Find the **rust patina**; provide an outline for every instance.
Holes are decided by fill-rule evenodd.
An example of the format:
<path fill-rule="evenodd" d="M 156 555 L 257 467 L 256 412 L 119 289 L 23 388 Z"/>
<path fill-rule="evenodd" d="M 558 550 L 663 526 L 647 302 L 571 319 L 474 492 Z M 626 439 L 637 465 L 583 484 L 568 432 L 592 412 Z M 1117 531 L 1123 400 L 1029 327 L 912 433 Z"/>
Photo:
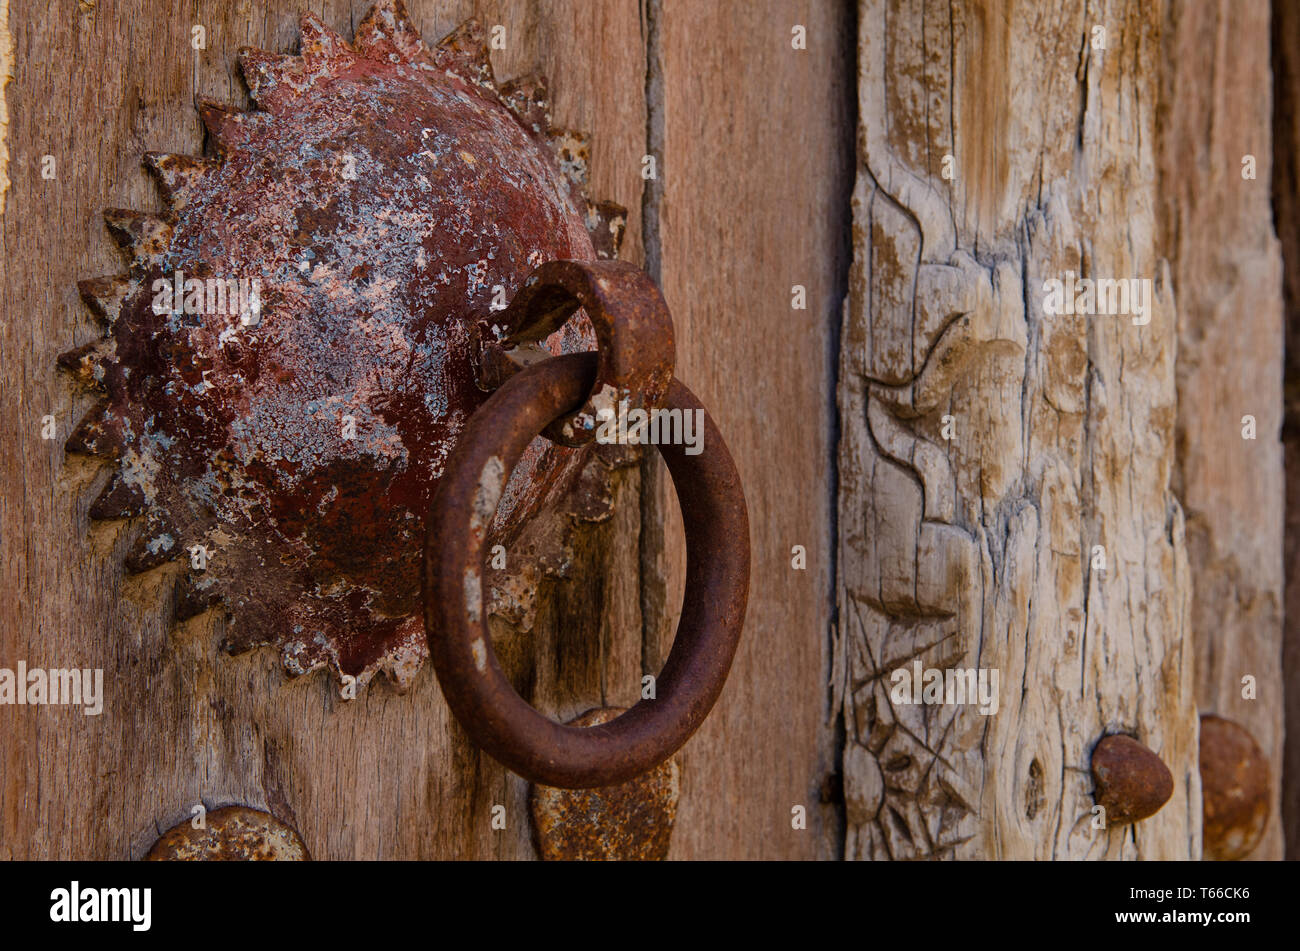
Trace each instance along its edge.
<path fill-rule="evenodd" d="M 687 387 L 674 378 L 663 401 L 665 410 L 700 414 L 703 450 L 693 455 L 686 446 L 670 442 L 657 445 L 677 492 L 686 538 L 686 579 L 681 612 L 671 651 L 657 678 L 657 692 L 611 720 L 584 727 L 556 723 L 532 708 L 514 688 L 497 660 L 489 635 L 482 574 L 491 523 L 506 481 L 527 445 L 549 424 L 582 409 L 601 376 L 597 354 L 573 354 L 542 360 L 510 376 L 470 422 L 452 455 L 429 512 L 424 581 L 426 624 L 433 663 L 445 700 L 468 735 L 497 761 L 534 783 L 573 790 L 618 785 L 655 768 L 679 749 L 702 723 L 721 694 L 741 636 L 748 593 L 750 560 L 748 512 L 738 471 L 715 423 Z"/>
<path fill-rule="evenodd" d="M 530 810 L 542 859 L 550 861 L 601 860 L 634 861 L 664 860 L 668 856 L 677 810 L 681 781 L 680 755 L 675 755 L 635 778 L 619 784 L 596 789 L 565 789 L 535 784 L 530 788 Z M 566 725 L 583 728 L 610 722 L 625 711 L 621 708 L 596 708 L 581 715 Z"/>
<path fill-rule="evenodd" d="M 1107 826 L 1139 822 L 1155 814 L 1170 798 L 1174 790 L 1173 778 L 1169 769 L 1155 753 L 1134 738 L 1123 734 L 1104 736 L 1096 745 L 1091 756 L 1090 766 L 1095 785 L 1095 801 L 1104 808 Z"/>
<path fill-rule="evenodd" d="M 1218 861 L 1237 860 L 1248 857 L 1264 837 L 1271 811 L 1271 784 L 1268 760 L 1250 732 L 1238 723 L 1215 715 L 1203 714 L 1200 718 L 1199 769 L 1202 782 L 1203 822 L 1203 845 L 1205 858 Z"/>
<path fill-rule="evenodd" d="M 243 806 L 234 805 L 221 808 L 206 814 L 197 828 L 193 819 L 177 824 L 159 838 L 145 858 L 149 861 L 308 861 L 310 855 L 297 831 L 268 813 Z"/>
<path fill-rule="evenodd" d="M 82 295 L 107 329 L 104 337 L 62 356 L 60 363 L 101 397 L 67 442 L 68 451 L 112 457 L 111 477 L 90 510 L 96 519 L 140 518 L 142 528 L 124 563 L 130 573 L 181 562 L 174 607 L 180 621 L 220 604 L 229 615 L 225 646 L 234 652 L 273 643 L 291 675 L 326 667 L 363 685 L 381 670 L 402 690 L 428 656 L 419 601 L 423 514 L 437 487 L 449 448 L 486 395 L 476 386 L 473 333 L 544 261 L 612 257 L 622 230 L 621 208 L 585 199 L 585 139 L 551 128 L 545 83 L 535 78 L 497 85 L 479 25 L 469 22 L 434 46 L 426 46 L 398 0 L 374 6 L 349 43 L 311 14 L 303 16 L 298 56 L 245 48 L 239 58 L 256 110 L 244 112 L 205 102 L 199 106 L 209 145 L 205 157 L 149 154 L 166 206 L 162 212 L 108 211 L 104 217 L 131 261 L 128 273 L 81 282 Z M 527 449 L 506 488 L 492 528 L 493 540 L 509 543 L 527 517 L 573 482 L 587 454 L 537 440 Z M 540 341 L 548 354 L 588 349 L 595 338 L 582 316 Z"/>

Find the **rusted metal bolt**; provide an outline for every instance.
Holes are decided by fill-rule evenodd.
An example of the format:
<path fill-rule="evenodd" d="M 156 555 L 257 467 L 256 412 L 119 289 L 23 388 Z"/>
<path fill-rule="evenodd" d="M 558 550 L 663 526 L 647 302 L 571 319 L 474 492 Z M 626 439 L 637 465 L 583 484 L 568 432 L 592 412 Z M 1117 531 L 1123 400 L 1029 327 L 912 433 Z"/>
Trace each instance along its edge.
<path fill-rule="evenodd" d="M 533 784 L 530 795 L 530 809 L 542 858 L 549 861 L 589 860 L 643 861 L 667 859 L 680 791 L 680 756 L 673 756 L 649 771 L 621 784 L 593 789 L 572 790 Z M 597 708 L 581 715 L 567 725 L 586 728 L 609 722 L 625 711 L 620 708 Z"/>
<path fill-rule="evenodd" d="M 185 820 L 166 832 L 154 845 L 145 858 L 149 861 L 310 861 L 308 851 L 297 831 L 268 813 L 243 806 L 227 806 L 205 814 L 202 828 L 195 828 L 191 820 Z"/>
<path fill-rule="evenodd" d="M 1095 784 L 1095 801 L 1105 809 L 1105 817 L 1108 825 L 1137 822 L 1152 816 L 1169 800 L 1173 791 L 1173 778 L 1169 768 L 1149 749 L 1128 735 L 1111 735 L 1102 738 L 1095 747 L 1091 759 L 1091 769 Z"/>
<path fill-rule="evenodd" d="M 1239 860 L 1248 856 L 1259 844 L 1270 816 L 1270 772 L 1267 759 L 1250 732 L 1235 722 L 1207 713 L 1200 718 L 1199 764 L 1202 782 L 1203 810 L 1203 842 L 1204 858 L 1219 861 Z"/>

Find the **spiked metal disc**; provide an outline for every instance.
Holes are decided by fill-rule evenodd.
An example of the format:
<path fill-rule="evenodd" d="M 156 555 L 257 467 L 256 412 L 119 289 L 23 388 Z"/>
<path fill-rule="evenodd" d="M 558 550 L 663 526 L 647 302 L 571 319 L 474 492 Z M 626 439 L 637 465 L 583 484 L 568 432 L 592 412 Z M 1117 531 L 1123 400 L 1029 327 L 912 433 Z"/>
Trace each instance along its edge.
<path fill-rule="evenodd" d="M 178 559 L 184 562 L 174 606 L 178 620 L 222 604 L 230 615 L 226 646 L 234 652 L 273 642 L 292 675 L 326 666 L 363 684 L 381 669 L 403 688 L 427 653 L 419 610 L 422 519 L 446 456 L 464 422 L 485 397 L 474 385 L 468 331 L 544 260 L 616 255 L 624 214 L 616 205 L 586 200 L 586 139 L 551 127 L 545 80 L 531 77 L 497 86 L 480 26 L 467 22 L 431 49 L 412 25 L 400 0 L 377 3 L 347 43 L 312 14 L 303 15 L 298 56 L 244 48 L 239 60 L 257 109 L 244 112 L 206 101 L 198 105 L 209 145 L 205 157 L 155 153 L 144 156 L 167 205 L 161 213 L 109 209 L 104 220 L 130 260 L 128 273 L 80 282 L 80 293 L 106 329 L 102 339 L 62 355 L 60 365 L 102 398 L 67 440 L 67 451 L 108 456 L 114 472 L 89 512 L 96 519 L 144 518 L 124 568 L 139 573 Z M 584 455 L 538 442 L 516 472 L 495 528 L 502 540 L 576 475 Z M 547 341 L 553 353 L 589 347 L 589 328 L 582 322 Z"/>

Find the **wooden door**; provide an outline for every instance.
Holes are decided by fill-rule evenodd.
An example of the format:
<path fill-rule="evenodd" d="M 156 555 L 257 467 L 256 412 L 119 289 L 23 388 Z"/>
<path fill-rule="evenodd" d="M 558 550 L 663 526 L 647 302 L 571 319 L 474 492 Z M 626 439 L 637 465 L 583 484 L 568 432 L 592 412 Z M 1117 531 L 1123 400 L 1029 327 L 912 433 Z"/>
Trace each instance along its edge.
<path fill-rule="evenodd" d="M 214 2 L 156 5 L 98 2 L 11 5 L 12 80 L 7 88 L 4 307 L 3 587 L 14 595 L 0 622 L 0 651 L 7 666 L 103 668 L 104 713 L 89 717 L 72 708 L 4 707 L 0 855 L 27 858 L 137 858 L 196 805 L 242 804 L 267 811 L 299 830 L 312 855 L 324 858 L 517 858 L 537 855 L 524 782 L 478 752 L 452 720 L 428 668 L 404 696 L 377 680 L 350 702 L 324 674 L 288 680 L 269 649 L 227 656 L 218 611 L 172 629 L 166 569 L 123 581 L 120 563 L 134 529 L 130 522 L 89 523 L 86 509 L 107 474 L 64 453 L 66 435 L 90 404 L 55 368 L 55 356 L 95 333 L 75 282 L 122 269 L 100 210 L 160 207 L 140 159 L 145 150 L 200 154 L 204 142 L 195 97 L 249 106 L 235 54 L 242 45 L 292 53 L 305 9 L 349 39 L 368 2 Z M 832 349 L 842 289 L 850 148 L 848 10 L 827 4 L 681 5 L 625 0 L 587 2 L 412 0 L 409 15 L 431 43 L 472 15 L 504 40 L 491 54 L 498 77 L 542 71 L 550 78 L 556 124 L 591 134 L 590 192 L 629 209 L 623 258 L 646 266 L 660 281 L 678 328 L 678 374 L 704 399 L 729 441 L 743 476 L 754 527 L 755 574 L 746 633 L 723 700 L 685 751 L 672 857 L 827 857 L 838 853 L 836 807 L 821 796 L 834 767 L 834 718 L 828 696 L 832 558 Z M 643 672 L 656 673 L 674 629 L 684 552 L 659 463 L 614 474 L 614 514 L 578 540 L 572 576 L 549 584 L 534 628 L 507 644 L 539 710 L 566 719 L 591 707 L 634 703 Z M 807 27 L 808 49 L 791 49 L 794 25 Z M 805 288 L 807 308 L 791 310 L 792 285 Z M 807 829 L 792 829 L 794 806 L 808 810 Z M 806 568 L 791 568 L 793 547 L 806 550 Z M 644 155 L 656 158 L 656 178 L 643 178 Z M 56 437 L 42 439 L 44 417 L 55 419 Z"/>
<path fill-rule="evenodd" d="M 555 125 L 590 133 L 589 194 L 628 209 L 621 258 L 644 267 L 661 288 L 676 324 L 677 374 L 709 408 L 735 456 L 750 508 L 752 572 L 745 633 L 721 701 L 682 751 L 669 858 L 1200 858 L 1204 851 L 1197 713 L 1232 718 L 1254 734 L 1267 777 L 1256 858 L 1282 855 L 1282 259 L 1271 211 L 1291 207 L 1294 175 L 1270 182 L 1275 78 L 1263 50 L 1290 14 L 1285 4 L 1086 2 L 756 0 L 406 0 L 411 20 L 431 43 L 473 16 L 487 29 L 496 76 L 548 75 Z M 403 694 L 378 678 L 351 700 L 325 672 L 287 678 L 270 648 L 229 655 L 219 610 L 173 625 L 175 567 L 123 576 L 139 521 L 88 518 L 107 470 L 65 451 L 65 440 L 92 401 L 56 369 L 56 356 L 97 333 L 76 281 L 122 269 L 100 211 L 160 206 L 140 159 L 147 150 L 199 155 L 205 144 L 196 98 L 251 106 L 236 56 L 242 46 L 293 53 L 304 10 L 348 40 L 371 0 L 197 0 L 153 6 L 122 0 L 0 4 L 4 90 L 0 145 L 4 240 L 0 333 L 0 667 L 103 669 L 103 709 L 0 704 L 0 857 L 136 859 L 195 809 L 237 804 L 265 811 L 298 831 L 313 857 L 343 859 L 537 858 L 546 850 L 531 815 L 529 785 L 478 750 L 454 719 L 427 664 Z M 686 573 L 681 518 L 664 468 L 655 458 L 592 476 L 589 510 L 564 537 L 563 570 L 518 576 L 523 606 L 494 620 L 493 645 L 527 701 L 556 719 L 635 702 L 671 645 Z M 1172 799 L 1141 823 L 1096 824 L 1092 751 L 1112 733 L 1135 736 L 1170 769 Z M 892 677 L 912 666 L 1000 673 L 998 709 L 896 704 Z M 1146 281 L 1150 295 L 1134 319 L 1048 313 L 1042 288 L 1068 276 Z"/>

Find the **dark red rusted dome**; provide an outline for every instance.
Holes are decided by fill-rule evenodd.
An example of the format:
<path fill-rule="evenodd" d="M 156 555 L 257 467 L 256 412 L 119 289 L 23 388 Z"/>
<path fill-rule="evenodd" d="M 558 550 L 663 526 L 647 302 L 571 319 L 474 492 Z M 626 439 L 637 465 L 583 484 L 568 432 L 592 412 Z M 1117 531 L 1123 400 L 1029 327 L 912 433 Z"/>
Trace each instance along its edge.
<path fill-rule="evenodd" d="M 543 85 L 495 86 L 480 31 L 469 23 L 431 50 L 420 40 L 398 1 L 372 9 L 350 45 L 311 15 L 303 17 L 301 56 L 244 50 L 240 62 L 259 111 L 237 112 L 207 103 L 199 107 L 213 147 L 209 158 L 150 154 L 169 206 L 164 213 L 107 212 L 110 226 L 133 257 L 130 274 L 82 283 L 83 296 L 110 325 L 106 338 L 65 356 L 62 362 L 106 397 L 69 440 L 69 450 L 112 453 L 118 465 L 92 510 L 94 518 L 147 517 L 126 568 L 143 571 L 177 558 L 185 560 L 176 613 L 183 618 L 221 601 L 231 613 L 226 645 L 234 651 L 275 642 L 291 674 L 327 666 L 364 682 L 381 669 L 404 687 L 427 654 L 418 603 L 423 516 L 455 436 L 485 397 L 475 386 L 469 330 L 512 296 L 530 270 L 546 260 L 595 258 L 589 225 L 608 235 L 612 223 L 565 173 L 582 164 L 573 136 L 550 136 Z M 537 442 L 517 469 L 495 527 L 502 538 L 575 472 L 582 455 Z M 547 341 L 554 353 L 588 348 L 591 336 L 584 319 Z"/>

